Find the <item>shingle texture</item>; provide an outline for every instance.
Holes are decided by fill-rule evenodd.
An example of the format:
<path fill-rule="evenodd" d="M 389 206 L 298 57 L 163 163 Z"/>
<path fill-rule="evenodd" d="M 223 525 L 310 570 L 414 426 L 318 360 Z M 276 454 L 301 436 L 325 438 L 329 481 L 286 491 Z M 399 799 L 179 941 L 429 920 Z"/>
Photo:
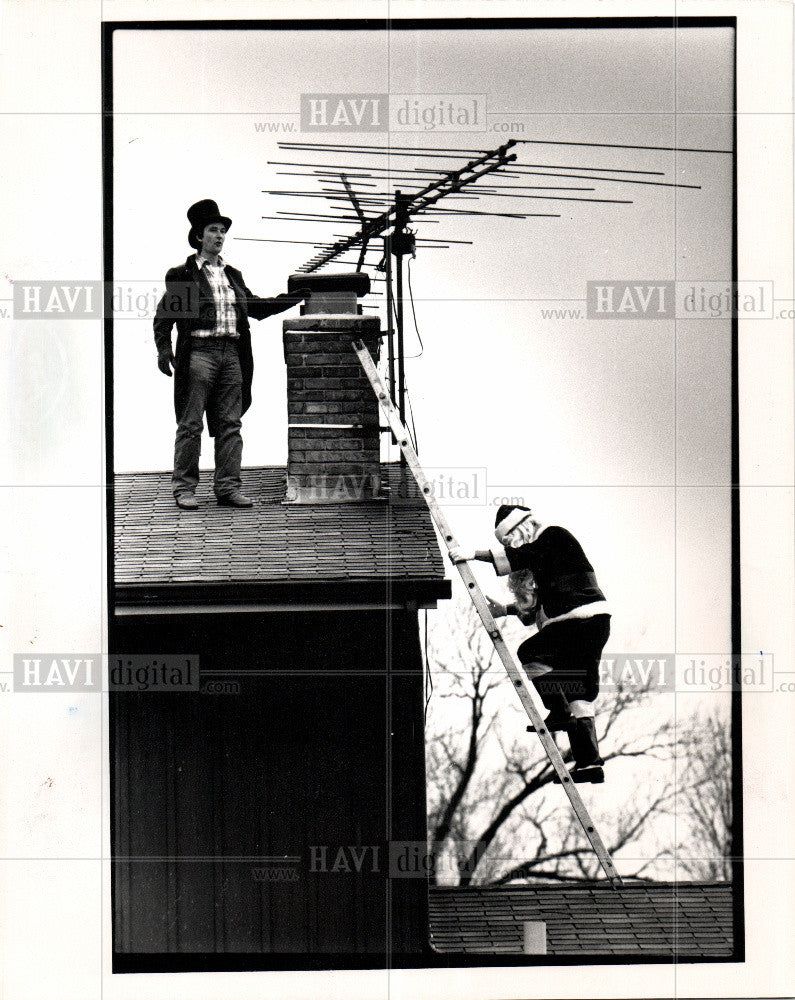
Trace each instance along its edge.
<path fill-rule="evenodd" d="M 523 921 L 543 921 L 546 925 L 548 955 L 652 955 L 686 959 L 731 957 L 733 942 L 733 900 L 731 884 L 665 883 L 630 884 L 614 891 L 606 882 L 574 886 L 482 888 L 438 887 L 430 890 L 430 915 L 431 943 L 438 952 L 454 953 L 506 954 L 523 952 Z"/>
<path fill-rule="evenodd" d="M 119 473 L 115 478 L 115 581 L 117 588 L 171 584 L 277 583 L 282 584 L 391 580 L 432 582 L 446 586 L 444 567 L 429 513 L 410 476 L 401 476 L 399 465 L 382 467 L 389 499 L 338 504 L 284 505 L 286 477 L 283 467 L 266 467 L 243 470 L 243 491 L 257 501 L 253 509 L 230 509 L 216 505 L 207 472 L 196 494 L 201 506 L 198 511 L 183 511 L 175 506 L 169 473 Z"/>

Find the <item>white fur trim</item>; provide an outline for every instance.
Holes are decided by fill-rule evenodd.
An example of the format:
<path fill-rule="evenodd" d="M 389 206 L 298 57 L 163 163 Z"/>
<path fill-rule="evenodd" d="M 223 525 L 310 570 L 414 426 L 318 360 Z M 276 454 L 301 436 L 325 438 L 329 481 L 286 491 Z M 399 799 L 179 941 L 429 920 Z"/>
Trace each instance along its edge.
<path fill-rule="evenodd" d="M 509 532 L 520 523 L 527 518 L 532 516 L 532 511 L 521 510 L 515 507 L 495 528 L 495 535 L 498 541 L 502 543 Z"/>
<path fill-rule="evenodd" d="M 545 675 L 551 672 L 553 668 L 545 664 L 544 664 L 533 661 L 531 663 L 523 665 L 523 667 L 527 675 L 531 680 Z"/>
<path fill-rule="evenodd" d="M 505 553 L 504 549 L 492 548 L 491 552 L 495 568 L 497 575 L 504 576 L 510 574 L 511 570 L 511 566 Z"/>
<path fill-rule="evenodd" d="M 569 708 L 572 716 L 578 719 L 593 718 L 595 714 L 594 703 L 583 700 L 574 700 L 569 702 Z"/>
<path fill-rule="evenodd" d="M 606 601 L 598 601 L 577 607 L 565 613 L 553 618 L 547 618 L 542 612 L 540 627 L 542 628 L 551 623 L 555 623 L 569 620 L 586 619 L 602 614 L 610 614 L 609 606 Z"/>

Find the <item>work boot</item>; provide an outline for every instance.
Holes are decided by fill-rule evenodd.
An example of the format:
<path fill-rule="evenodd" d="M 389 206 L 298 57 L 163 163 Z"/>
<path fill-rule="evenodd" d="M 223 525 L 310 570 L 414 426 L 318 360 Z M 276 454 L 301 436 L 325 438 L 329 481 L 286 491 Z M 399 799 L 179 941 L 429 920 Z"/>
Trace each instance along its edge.
<path fill-rule="evenodd" d="M 238 508 L 252 508 L 255 502 L 250 498 L 246 496 L 239 491 L 234 491 L 217 497 L 217 505 Z"/>
<path fill-rule="evenodd" d="M 189 491 L 185 491 L 175 494 L 175 502 L 178 507 L 185 510 L 194 510 L 198 509 L 199 505 L 193 492 Z"/>
<path fill-rule="evenodd" d="M 572 755 L 574 762 L 574 770 L 592 767 L 600 767 L 605 763 L 599 752 L 597 735 L 593 718 L 587 717 L 574 719 L 568 731 Z"/>

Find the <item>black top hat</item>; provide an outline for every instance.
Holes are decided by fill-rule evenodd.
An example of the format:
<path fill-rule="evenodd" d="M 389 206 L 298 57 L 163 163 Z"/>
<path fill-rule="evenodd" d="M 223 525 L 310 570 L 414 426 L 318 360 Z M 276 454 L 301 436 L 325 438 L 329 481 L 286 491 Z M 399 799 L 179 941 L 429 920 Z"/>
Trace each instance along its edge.
<path fill-rule="evenodd" d="M 195 249 L 201 249 L 201 236 L 205 227 L 213 222 L 222 222 L 228 230 L 232 224 L 232 220 L 220 214 L 217 203 L 210 199 L 204 199 L 192 205 L 187 212 L 187 216 L 191 224 L 191 229 L 188 235 L 188 243 Z"/>

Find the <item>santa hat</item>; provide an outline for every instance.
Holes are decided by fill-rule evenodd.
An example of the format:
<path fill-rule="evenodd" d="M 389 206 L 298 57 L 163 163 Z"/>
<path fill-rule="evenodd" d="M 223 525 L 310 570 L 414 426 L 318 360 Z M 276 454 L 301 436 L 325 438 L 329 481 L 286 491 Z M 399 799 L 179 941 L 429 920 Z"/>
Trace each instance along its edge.
<path fill-rule="evenodd" d="M 519 505 L 502 505 L 498 510 L 495 520 L 495 535 L 498 541 L 502 544 L 507 535 L 520 523 L 532 515 L 532 509 Z"/>

